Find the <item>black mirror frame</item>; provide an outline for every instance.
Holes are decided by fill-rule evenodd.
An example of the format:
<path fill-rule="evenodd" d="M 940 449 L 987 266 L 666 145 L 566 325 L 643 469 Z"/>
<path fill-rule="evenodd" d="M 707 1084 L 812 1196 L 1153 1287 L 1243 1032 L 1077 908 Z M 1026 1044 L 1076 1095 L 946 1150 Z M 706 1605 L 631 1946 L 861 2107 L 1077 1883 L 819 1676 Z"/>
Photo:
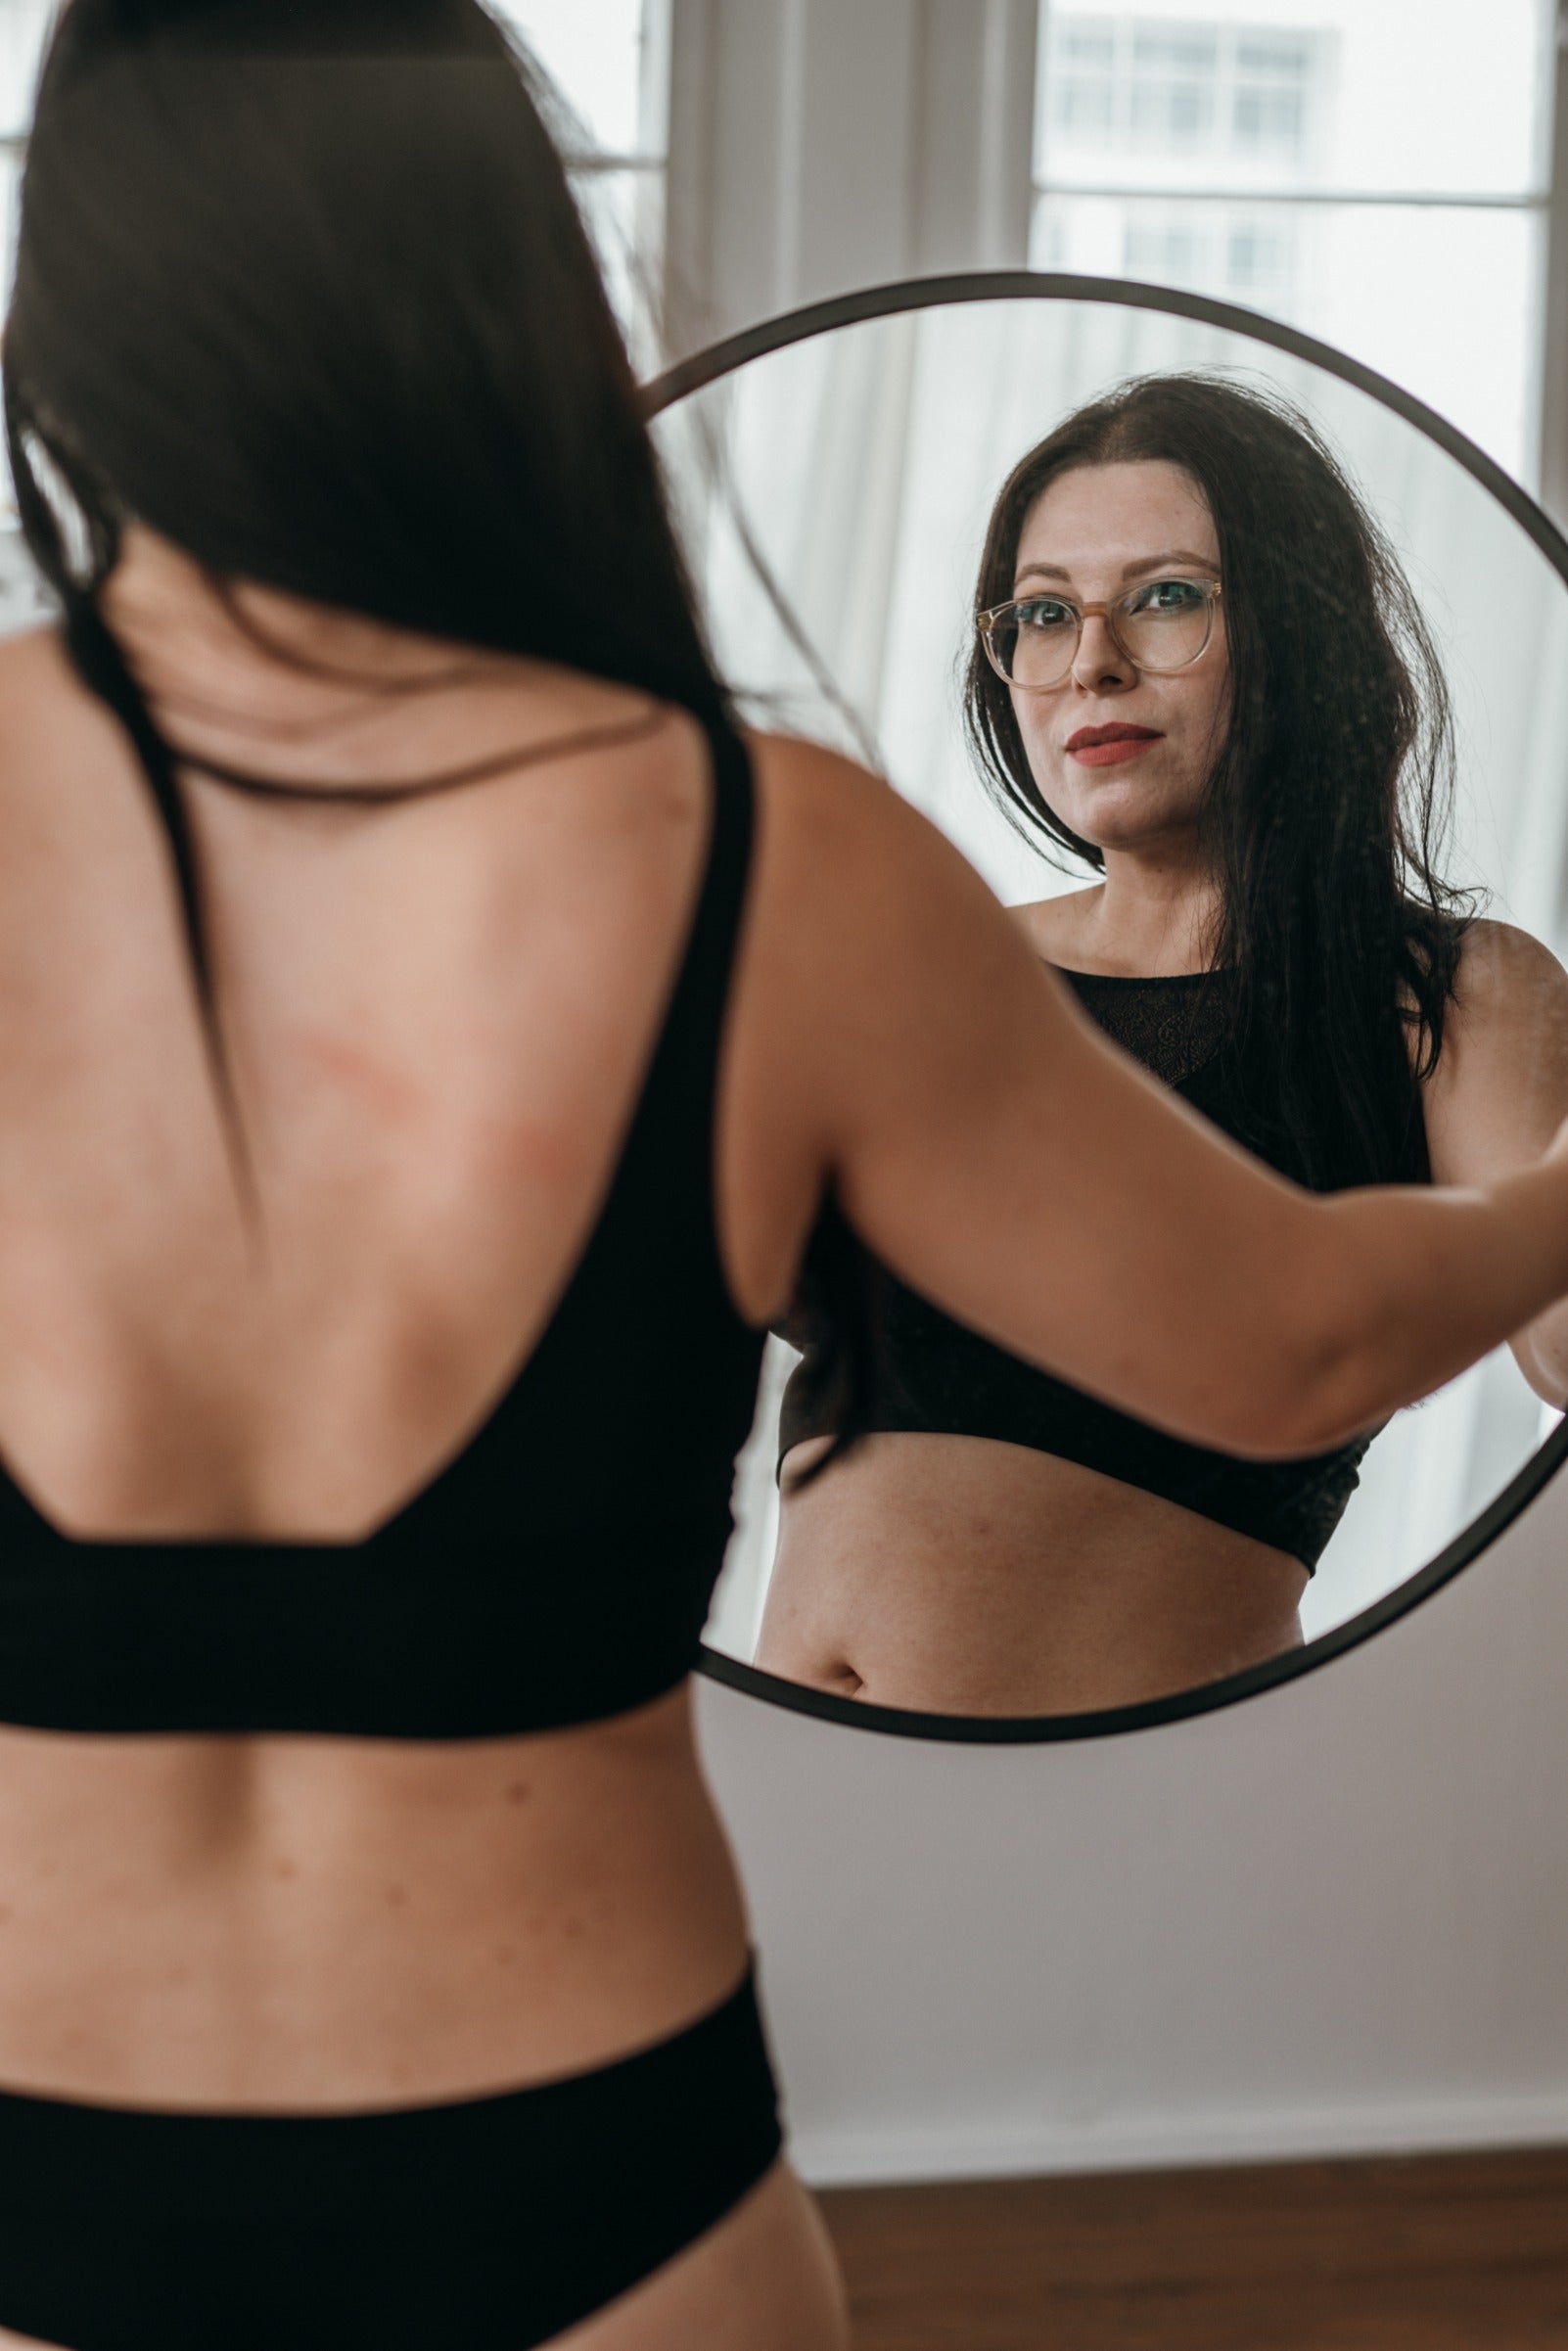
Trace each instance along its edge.
<path fill-rule="evenodd" d="M 807 305 L 731 336 L 670 368 L 643 389 L 644 413 L 649 420 L 754 360 L 840 328 L 915 310 L 1003 300 L 1092 302 L 1163 313 L 1210 325 L 1301 358 L 1369 395 L 1442 447 L 1508 513 L 1568 586 L 1568 540 L 1536 501 L 1490 457 L 1440 414 L 1372 369 L 1288 325 L 1208 297 L 1153 285 L 1064 273 L 989 271 L 902 280 Z M 857 1729 L 955 1744 L 1003 1745 L 1048 1743 L 1126 1734 L 1227 1708 L 1318 1670 L 1406 1617 L 1471 1565 L 1525 1510 L 1568 1458 L 1568 1421 L 1566 1417 L 1481 1514 L 1418 1573 L 1358 1615 L 1296 1650 L 1206 1684 L 1140 1703 L 1069 1715 L 993 1718 L 939 1715 L 857 1702 L 800 1685 L 703 1646 L 699 1670 L 717 1683 L 795 1712 Z"/>

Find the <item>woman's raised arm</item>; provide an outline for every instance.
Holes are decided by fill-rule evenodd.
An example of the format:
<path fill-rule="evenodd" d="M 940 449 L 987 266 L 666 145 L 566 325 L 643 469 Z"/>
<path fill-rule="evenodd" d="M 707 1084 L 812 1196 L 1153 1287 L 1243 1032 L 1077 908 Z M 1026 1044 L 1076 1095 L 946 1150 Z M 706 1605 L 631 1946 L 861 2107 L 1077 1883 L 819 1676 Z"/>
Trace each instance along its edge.
<path fill-rule="evenodd" d="M 783 1307 L 825 1180 L 865 1243 L 906 1282 L 999 1344 L 1186 1439 L 1264 1458 L 1324 1450 L 1440 1384 L 1568 1293 L 1568 1166 L 1551 1159 L 1457 1191 L 1382 1187 L 1318 1198 L 1270 1174 L 1146 1077 L 1089 1025 L 1029 950 L 983 883 L 933 827 L 867 773 L 813 746 L 759 742 L 760 852 L 726 1062 L 720 1199 L 727 1256 L 740 1301 L 761 1317 Z"/>

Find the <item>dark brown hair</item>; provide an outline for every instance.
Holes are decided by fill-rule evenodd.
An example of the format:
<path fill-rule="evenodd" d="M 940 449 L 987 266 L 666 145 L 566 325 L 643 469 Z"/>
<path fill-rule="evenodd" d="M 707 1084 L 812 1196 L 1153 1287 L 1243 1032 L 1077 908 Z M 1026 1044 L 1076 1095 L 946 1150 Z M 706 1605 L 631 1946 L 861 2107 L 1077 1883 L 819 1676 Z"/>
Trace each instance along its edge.
<path fill-rule="evenodd" d="M 1418 1080 L 1436 1066 L 1471 901 L 1440 873 L 1453 792 L 1453 743 L 1450 699 L 1434 643 L 1392 548 L 1309 418 L 1276 393 L 1201 373 L 1137 378 L 1072 414 L 1014 467 L 991 515 L 975 602 L 983 611 L 1012 596 L 1017 549 L 1026 517 L 1052 481 L 1078 467 L 1156 460 L 1179 466 L 1205 494 L 1218 533 L 1231 677 L 1229 726 L 1206 780 L 1201 824 L 1221 895 L 1210 963 L 1229 976 L 1228 1039 L 1258 1109 L 1257 1148 L 1280 1151 L 1319 1188 L 1389 1179 L 1408 1166 L 1421 1116 Z M 976 641 L 965 680 L 965 727 L 985 783 L 1008 815 L 1037 843 L 1103 870 L 1100 851 L 1074 834 L 1044 798 L 1029 764 L 1009 692 Z"/>

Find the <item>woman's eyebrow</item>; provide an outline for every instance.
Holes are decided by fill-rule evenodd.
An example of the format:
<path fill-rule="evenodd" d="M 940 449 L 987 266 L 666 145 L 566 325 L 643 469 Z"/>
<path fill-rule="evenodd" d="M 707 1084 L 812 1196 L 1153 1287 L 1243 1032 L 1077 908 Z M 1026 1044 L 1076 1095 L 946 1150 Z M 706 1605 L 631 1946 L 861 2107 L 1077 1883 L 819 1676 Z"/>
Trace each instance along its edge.
<path fill-rule="evenodd" d="M 1123 567 L 1121 576 L 1124 580 L 1174 564 L 1184 564 L 1211 574 L 1219 570 L 1216 557 L 1178 549 L 1170 549 L 1145 558 L 1135 559 Z M 1071 581 L 1071 571 L 1062 567 L 1036 561 L 1022 567 L 1015 576 L 1015 588 L 1031 576 L 1063 581 Z"/>
<path fill-rule="evenodd" d="M 1184 564 L 1213 573 L 1218 569 L 1217 558 L 1179 549 L 1171 549 L 1145 559 L 1140 559 L 1124 566 L 1121 576 L 1125 579 L 1175 563 Z"/>

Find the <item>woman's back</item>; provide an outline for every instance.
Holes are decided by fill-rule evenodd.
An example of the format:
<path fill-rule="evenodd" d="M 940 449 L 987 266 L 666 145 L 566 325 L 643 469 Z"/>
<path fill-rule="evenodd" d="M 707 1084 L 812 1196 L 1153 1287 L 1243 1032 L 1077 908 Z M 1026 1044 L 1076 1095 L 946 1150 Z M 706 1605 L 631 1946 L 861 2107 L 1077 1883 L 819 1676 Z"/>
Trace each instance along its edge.
<path fill-rule="evenodd" d="M 381 708 L 341 746 L 332 780 L 370 782 L 440 768 L 446 740 L 500 750 L 643 718 L 642 744 L 571 756 L 473 790 L 373 810 L 251 801 L 211 784 L 192 794 L 220 974 L 222 1030 L 258 1193 L 259 1229 L 248 1232 L 203 1046 L 161 834 L 126 745 L 70 677 L 53 637 L 33 637 L 6 650 L 7 748 L 0 752 L 0 987 L 29 1017 L 14 1023 L 0 1076 L 0 1451 L 47 1518 L 74 1535 L 356 1540 L 392 1516 L 463 1444 L 532 1349 L 591 1235 L 653 1050 L 702 878 L 710 801 L 707 749 L 698 729 L 608 686 L 496 669 L 483 684 Z"/>
<path fill-rule="evenodd" d="M 727 1297 L 715 1230 L 713 1103 L 751 828 L 745 762 L 647 697 L 511 663 L 391 700 L 268 670 L 266 766 L 350 789 L 518 757 L 484 785 L 380 806 L 281 804 L 189 781 L 227 1065 L 254 1194 L 247 1209 L 212 1090 L 162 835 L 129 748 L 44 634 L 0 653 L 0 998 L 12 1010 L 0 1078 L 0 1452 L 8 1472 L 0 1717 L 1 1760 L 0 2173 L 50 2177 L 61 2097 L 144 2111 L 347 2116 L 579 2078 L 605 2081 L 606 2128 L 658 2130 L 672 2190 L 581 2236 L 573 2165 L 604 2164 L 578 2100 L 549 2124 L 560 2250 L 531 2306 L 576 2318 L 623 2282 L 639 2290 L 603 2328 L 606 2346 L 775 2335 L 782 2351 L 834 2338 L 833 2289 L 801 2194 L 778 2167 L 764 2057 L 743 2000 L 747 1935 L 731 1868 L 696 1765 L 683 1683 L 721 1549 L 730 1459 L 747 1424 L 760 1341 Z M 161 723 L 219 759 L 260 656 L 169 625 L 177 559 L 143 542 L 120 577 L 116 614 Z M 640 1387 L 649 1354 L 686 1349 L 704 1406 L 651 1464 L 616 1409 L 619 1348 Z M 690 2047 L 747 2120 L 726 2157 L 680 2118 L 634 2053 Z M 464 2206 L 524 2191 L 504 2133 L 489 2179 L 417 2135 L 410 2159 L 443 2164 Z M 296 2179 L 361 2175 L 373 2148 L 305 2140 L 274 2151 Z M 136 2157 L 165 2202 L 186 2194 L 184 2140 Z M 41 2229 L 39 2327 L 74 2342 Z M 218 2229 L 219 2294 L 234 2340 L 237 2265 Z M 0 2278 L 0 2319 L 27 2317 L 25 2277 Z M 383 2208 L 338 2218 L 385 2232 Z M 736 2189 L 767 2176 L 716 2231 Z"/>
<path fill-rule="evenodd" d="M 108 1687 L 136 1742 L 49 1741 L 55 1861 L 115 1821 L 104 1859 L 139 1877 L 138 1837 L 185 1852 L 170 1785 L 202 1788 L 198 1845 L 239 1900 L 299 1908 L 300 1880 L 275 1847 L 327 1835 L 341 1897 L 364 1868 L 385 1788 L 422 1786 L 445 1834 L 448 1786 L 496 1781 L 493 1834 L 470 1834 L 457 1875 L 522 1864 L 535 1823 L 503 1750 L 550 1748 L 551 1688 L 570 1691 L 566 1721 L 621 1716 L 617 1732 L 575 1731 L 577 1766 L 604 1735 L 602 1771 L 649 1780 L 626 1814 L 635 1839 L 660 1806 L 647 1750 L 664 1740 L 670 1778 L 690 1770 L 680 1733 L 632 1721 L 618 1660 L 641 1638 L 639 1701 L 662 1700 L 690 1658 L 661 1676 L 656 1605 L 628 1629 L 613 1620 L 621 1559 L 592 1555 L 597 1498 L 623 1475 L 629 1433 L 595 1416 L 614 1384 L 616 1347 L 680 1349 L 678 1329 L 637 1330 L 635 1298 L 594 1297 L 597 1386 L 570 1398 L 584 1543 L 576 1550 L 531 1505 L 562 1465 L 512 1438 L 510 1516 L 481 1524 L 449 1483 L 520 1381 L 597 1241 L 650 1068 L 714 879 L 715 779 L 701 731 L 613 687 L 511 667 L 356 715 L 353 697 L 306 679 L 307 729 L 283 678 L 271 707 L 273 772 L 302 754 L 329 782 L 387 781 L 556 741 L 566 753 L 478 787 L 377 808 L 256 802 L 213 784 L 191 787 L 236 1110 L 254 1175 L 255 1216 L 244 1212 L 206 1061 L 161 834 L 129 751 L 44 635 L 0 655 L 10 725 L 0 766 L 0 997 L 13 1009 L 0 1078 L 0 1454 L 21 1491 L 8 1534 L 7 1719 L 65 1729 Z M 720 1508 L 759 1345 L 727 1299 L 703 1321 L 701 1232 L 713 1233 L 713 1071 L 696 1067 L 701 1131 L 676 1140 L 709 1177 L 670 1219 L 665 1194 L 629 1203 L 650 1268 L 679 1253 L 690 1341 L 727 1355 L 730 1431 L 692 1426 L 693 1443 L 720 1455 Z M 235 2051 L 182 2082 L 143 2017 L 113 2053 L 98 2030 L 63 2079 L 22 2018 L 28 1972 L 15 1949 L 0 1994 L 0 2080 L 218 2103 L 231 2095 Z M 573 1652 L 487 1659 L 482 1574 L 519 1593 L 554 1587 Z M 498 2072 L 578 2055 L 571 2020 L 529 1978 L 526 1934 L 493 1980 L 530 2041 Z M 249 2027 L 250 2058 L 266 2102 L 331 2093 L 297 1987 L 279 2002 L 301 2079 Z M 693 1642 L 691 1583 L 710 1583 L 717 1557 L 654 1556 L 634 1515 L 623 1531 L 636 1575 Z M 498 1740 L 414 1755 L 320 1742 L 331 1806 L 286 1730 L 343 1731 L 379 1701 L 382 1736 Z M 184 1655 L 138 1627 L 151 1585 L 173 1571 L 192 1629 Z M 362 2049 L 341 2095 L 372 2100 L 407 2076 L 400 2024 L 365 2075 Z M 211 1728 L 243 1734 L 214 1780 L 178 1709 L 185 1684 Z M 209 645 L 182 670 L 186 699 L 219 711 L 233 680 Z M 443 1483 L 455 1507 L 390 1558 L 382 1539 Z M 732 929 L 705 980 L 687 1051 L 723 1013 Z M 472 1712 L 430 1728 L 420 1710 L 444 1662 Z M 60 1985 L 62 1941 L 46 1906 L 37 1914 L 37 1992 Z M 167 628 L 145 643 L 154 707 L 182 651 Z M 33 1665 L 31 1712 L 23 1683 L 29 1609 L 68 1653 Z M 744 1954 L 731 1892 L 720 1873 L 721 1979 Z M 247 1592 L 277 1621 L 264 1657 L 239 1638 Z M 168 1888 L 141 1918 L 155 1945 L 180 1943 Z M 159 567 L 125 566 L 126 644 L 137 647 L 136 590 Z M 101 1620 L 123 1600 L 146 1652 L 127 1677 L 123 1626 Z M 114 1779 L 114 1803 L 72 1801 L 76 1770 Z M 480 2078 L 498 2078 L 482 2000 L 460 2028 L 486 2046 Z M 541 1831 L 570 1879 L 570 1809 Z M 123 1986 L 125 1935 L 86 1960 Z M 100 1621 L 60 1619 L 92 1574 Z M 607 731 L 628 739 L 573 756 L 571 739 Z M 673 1460 L 669 1474 L 688 1509 L 694 1464 Z M 300 1724 L 289 1713 L 319 1689 L 324 1721 Z M 277 1788 L 314 1788 L 298 1821 Z M 440 2058 L 420 2091 L 458 2088 Z M 746 866 L 721 878 L 736 916 Z"/>

